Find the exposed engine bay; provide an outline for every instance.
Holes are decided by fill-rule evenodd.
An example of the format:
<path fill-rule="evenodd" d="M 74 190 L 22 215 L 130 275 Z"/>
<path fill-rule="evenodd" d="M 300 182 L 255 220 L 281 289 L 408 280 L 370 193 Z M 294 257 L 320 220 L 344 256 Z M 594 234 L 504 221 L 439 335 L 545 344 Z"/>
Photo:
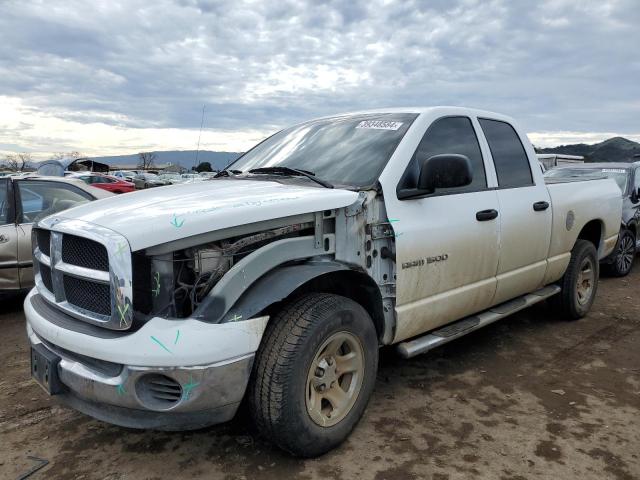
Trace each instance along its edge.
<path fill-rule="evenodd" d="M 137 310 L 142 313 L 165 317 L 180 318 L 188 317 L 195 311 L 200 303 L 223 276 L 240 260 L 273 240 L 309 234 L 313 232 L 314 223 L 306 222 L 272 229 L 245 236 L 226 239 L 189 248 L 164 255 L 144 259 L 150 263 L 150 280 L 144 281 L 148 288 L 136 288 Z"/>

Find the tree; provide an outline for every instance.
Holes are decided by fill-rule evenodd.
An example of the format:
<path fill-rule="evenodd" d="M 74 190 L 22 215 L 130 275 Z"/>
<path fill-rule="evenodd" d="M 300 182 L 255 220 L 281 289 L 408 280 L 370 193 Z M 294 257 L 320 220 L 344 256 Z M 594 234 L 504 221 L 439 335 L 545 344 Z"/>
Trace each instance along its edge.
<path fill-rule="evenodd" d="M 202 162 L 196 167 L 196 171 L 199 172 L 212 172 L 213 170 L 211 165 L 210 162 Z"/>
<path fill-rule="evenodd" d="M 16 171 L 21 171 L 28 167 L 30 162 L 32 161 L 31 153 L 22 153 L 10 154 L 6 155 L 4 161 L 9 169 Z"/>
<path fill-rule="evenodd" d="M 140 152 L 138 155 L 139 158 L 138 163 L 138 168 L 145 170 L 155 167 L 155 161 L 157 157 L 156 153 L 152 152 Z"/>

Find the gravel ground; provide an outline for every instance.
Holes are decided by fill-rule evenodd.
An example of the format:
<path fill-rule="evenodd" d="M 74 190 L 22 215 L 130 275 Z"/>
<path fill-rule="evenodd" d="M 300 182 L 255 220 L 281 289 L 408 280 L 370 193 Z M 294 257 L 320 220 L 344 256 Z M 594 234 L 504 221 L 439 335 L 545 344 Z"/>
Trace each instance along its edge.
<path fill-rule="evenodd" d="M 574 323 L 555 316 L 541 304 L 425 355 L 404 362 L 390 350 L 383 350 L 376 392 L 361 422 L 345 445 L 317 460 L 292 459 L 258 437 L 242 413 L 231 423 L 196 432 L 172 433 L 128 430 L 96 421 L 57 405 L 29 379 L 29 358 L 20 298 L 1 301 L 0 330 L 2 341 L 0 360 L 5 369 L 0 381 L 0 478 L 15 479 L 38 463 L 29 455 L 50 461 L 30 479 L 149 479 L 182 478 L 232 479 L 241 478 L 290 479 L 397 479 L 426 478 L 435 480 L 473 478 L 508 479 L 629 479 L 640 478 L 640 264 L 627 279 L 602 279 L 595 306 L 587 318 Z"/>

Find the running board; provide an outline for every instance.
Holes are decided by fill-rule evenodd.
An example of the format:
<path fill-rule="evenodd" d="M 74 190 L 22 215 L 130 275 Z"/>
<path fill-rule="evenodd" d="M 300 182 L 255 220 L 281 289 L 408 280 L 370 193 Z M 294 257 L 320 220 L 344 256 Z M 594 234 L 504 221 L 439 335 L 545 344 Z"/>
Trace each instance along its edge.
<path fill-rule="evenodd" d="M 561 289 L 556 285 L 550 285 L 534 292 L 495 306 L 479 314 L 457 321 L 409 341 L 399 343 L 397 347 L 398 351 L 402 357 L 409 358 L 429 351 L 437 347 L 508 316 L 559 293 Z"/>

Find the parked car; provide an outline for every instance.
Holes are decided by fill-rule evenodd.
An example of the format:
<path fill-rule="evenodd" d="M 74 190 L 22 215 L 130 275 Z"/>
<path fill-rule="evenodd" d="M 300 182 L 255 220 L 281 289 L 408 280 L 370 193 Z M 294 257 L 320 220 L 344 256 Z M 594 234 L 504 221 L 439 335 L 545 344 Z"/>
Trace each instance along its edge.
<path fill-rule="evenodd" d="M 0 292 L 15 291 L 33 287 L 33 279 L 31 233 L 33 223 L 48 215 L 97 199 L 112 196 L 112 194 L 89 187 L 81 181 L 59 177 L 34 177 L 22 178 L 13 176 L 0 178 Z"/>
<path fill-rule="evenodd" d="M 76 175 L 76 177 L 91 186 L 117 194 L 132 192 L 136 189 L 134 183 L 119 179 L 118 177 L 100 174 L 83 173 Z"/>
<path fill-rule="evenodd" d="M 133 182 L 134 178 L 134 177 L 139 173 L 135 171 L 123 170 L 120 170 L 113 172 L 113 176 L 122 180 Z"/>
<path fill-rule="evenodd" d="M 169 185 L 170 182 L 161 179 L 158 175 L 150 173 L 140 173 L 135 175 L 133 181 L 135 185 L 136 189 L 143 189 L 160 186 Z"/>
<path fill-rule="evenodd" d="M 507 116 L 465 108 L 438 107 L 421 109 L 400 108 L 322 118 L 284 129 L 247 152 L 214 180 L 137 193 L 78 208 L 38 222 L 34 255 L 39 268 L 35 288 L 24 301 L 35 380 L 70 406 L 102 420 L 133 428 L 192 429 L 232 419 L 244 398 L 260 431 L 289 453 L 309 457 L 327 452 L 345 439 L 362 416 L 375 384 L 380 345 L 395 345 L 404 358 L 420 354 L 548 298 L 566 319 L 577 319 L 588 313 L 598 289 L 599 260 L 614 250 L 619 232 L 622 198 L 613 179 L 545 183 L 533 149 L 524 132 Z M 70 249 L 63 269 L 52 263 L 49 250 L 59 244 Z M 65 285 L 50 282 L 50 276 L 66 279 Z M 82 254 L 86 249 L 96 253 L 90 259 Z"/>
<path fill-rule="evenodd" d="M 181 174 L 177 173 L 163 173 L 158 176 L 160 180 L 168 184 L 177 184 L 184 183 L 183 178 L 182 180 Z"/>
<path fill-rule="evenodd" d="M 591 163 L 554 168 L 545 173 L 549 179 L 566 178 L 607 177 L 615 180 L 622 193 L 623 205 L 619 240 L 613 253 L 601 261 L 604 270 L 610 275 L 620 277 L 628 275 L 632 270 L 636 253 L 640 248 L 640 237 L 638 229 L 640 222 L 640 162 L 632 163 Z"/>

